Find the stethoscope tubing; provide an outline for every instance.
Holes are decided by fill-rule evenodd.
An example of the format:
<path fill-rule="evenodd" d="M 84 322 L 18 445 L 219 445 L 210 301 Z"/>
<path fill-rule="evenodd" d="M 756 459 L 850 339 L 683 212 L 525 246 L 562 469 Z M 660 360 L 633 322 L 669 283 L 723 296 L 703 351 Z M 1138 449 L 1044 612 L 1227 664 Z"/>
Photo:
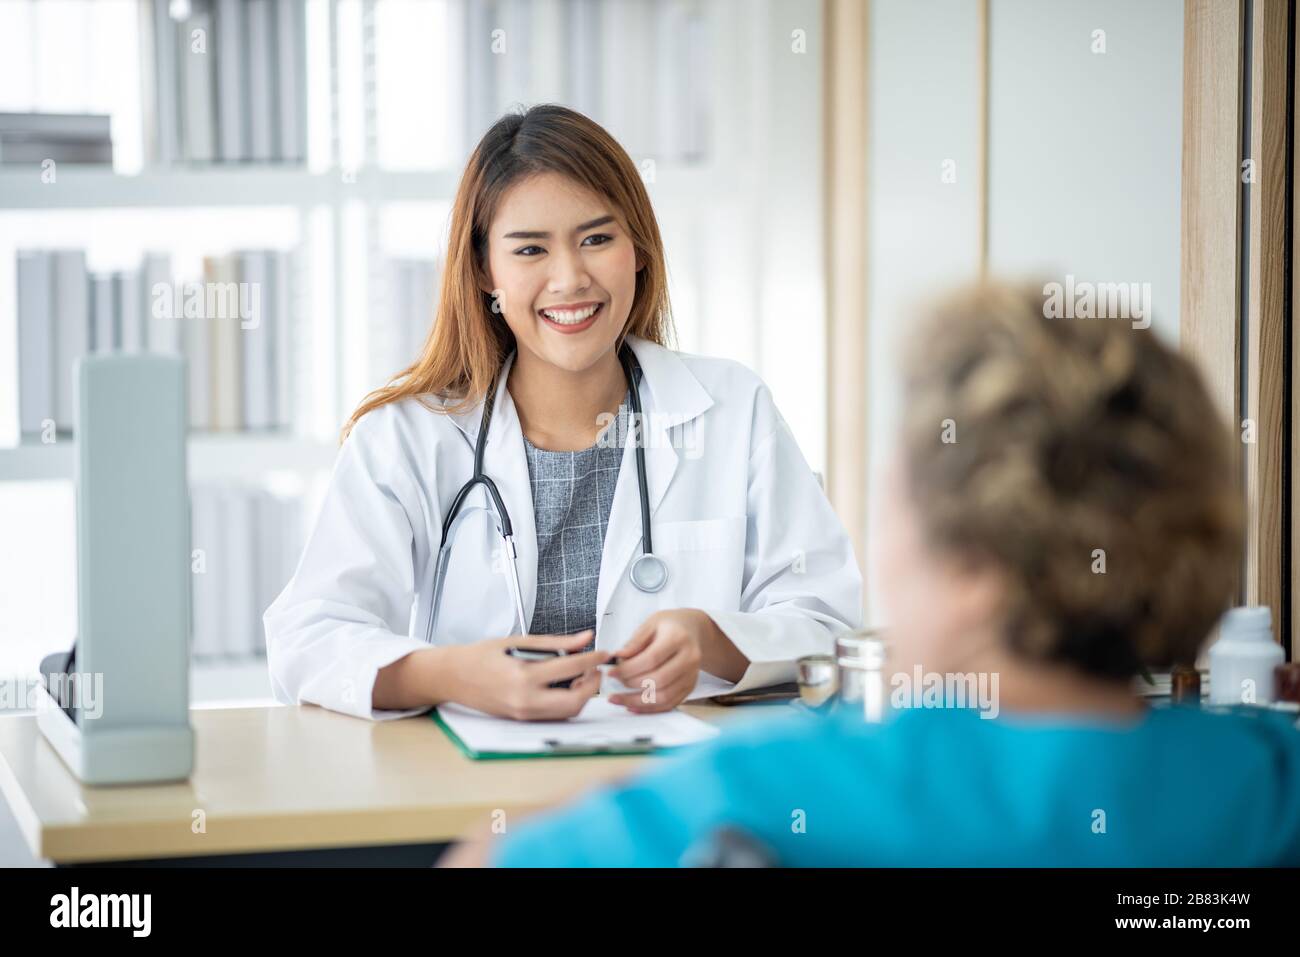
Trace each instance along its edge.
<path fill-rule="evenodd" d="M 442 525 L 434 588 L 425 641 L 431 642 L 439 615 L 451 549 L 465 500 L 476 487 L 482 486 L 487 494 L 496 517 L 510 571 L 510 583 L 520 635 L 528 634 L 528 629 L 522 603 L 522 590 L 518 572 L 517 554 L 509 512 L 495 482 L 483 471 L 485 452 L 499 379 L 498 375 L 484 399 L 484 406 L 475 446 L 473 475 L 458 491 L 448 509 Z M 642 534 L 642 554 L 634 561 L 630 574 L 633 585 L 644 592 L 655 592 L 662 588 L 667 579 L 667 568 L 662 559 L 653 554 L 649 498 L 644 446 L 644 423 L 638 385 L 641 370 L 631 349 L 625 343 L 619 350 L 619 359 L 628 382 L 633 415 L 634 443 Z M 651 567 L 654 578 L 648 583 L 638 578 L 638 568 Z"/>

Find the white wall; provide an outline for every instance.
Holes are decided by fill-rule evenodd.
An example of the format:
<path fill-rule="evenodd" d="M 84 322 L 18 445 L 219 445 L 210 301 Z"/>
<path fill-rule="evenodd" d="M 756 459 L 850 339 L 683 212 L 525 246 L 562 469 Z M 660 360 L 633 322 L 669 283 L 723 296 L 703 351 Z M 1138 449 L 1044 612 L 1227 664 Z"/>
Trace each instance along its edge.
<path fill-rule="evenodd" d="M 871 488 L 890 453 L 898 408 L 895 356 L 899 339 L 916 304 L 945 286 L 977 276 L 979 226 L 978 151 L 979 66 L 977 44 L 977 5 L 969 0 L 876 0 L 871 5 L 868 95 L 868 368 L 869 384 L 868 445 Z M 868 570 L 868 623 L 881 621 L 875 571 L 869 550 L 861 559 Z M 955 161 L 956 182 L 943 182 L 946 160 Z M 869 508 L 868 541 L 874 524 Z"/>
<path fill-rule="evenodd" d="M 992 0 L 990 36 L 990 271 L 1000 275 L 1041 276 L 1063 282 L 1066 272 L 1089 282 L 1150 282 L 1155 329 L 1171 343 L 1178 342 L 1179 302 L 1183 0 Z M 1095 30 L 1104 30 L 1105 53 L 1092 53 Z"/>
<path fill-rule="evenodd" d="M 667 246 L 670 281 L 681 349 L 740 360 L 762 375 L 813 470 L 825 471 L 826 387 L 825 282 L 822 204 L 822 76 L 825 63 L 820 0 L 710 0 L 714 38 L 712 124 L 717 165 L 726 191 L 710 195 L 691 208 L 657 207 Z"/>
<path fill-rule="evenodd" d="M 990 3 L 989 150 L 989 273 L 993 277 L 1058 279 L 1070 273 L 1082 282 L 1150 282 L 1157 333 L 1178 341 L 1183 2 L 1177 0 L 994 0 Z M 888 456 L 898 415 L 896 344 L 916 303 L 978 273 L 979 209 L 977 176 L 979 104 L 978 5 L 970 0 L 873 0 L 870 25 L 868 251 L 868 446 L 872 483 Z M 875 566 L 868 546 L 868 622 L 885 623 Z M 943 160 L 956 159 L 956 183 L 941 181 Z M 1094 30 L 1105 30 L 1106 53 L 1092 53 Z"/>

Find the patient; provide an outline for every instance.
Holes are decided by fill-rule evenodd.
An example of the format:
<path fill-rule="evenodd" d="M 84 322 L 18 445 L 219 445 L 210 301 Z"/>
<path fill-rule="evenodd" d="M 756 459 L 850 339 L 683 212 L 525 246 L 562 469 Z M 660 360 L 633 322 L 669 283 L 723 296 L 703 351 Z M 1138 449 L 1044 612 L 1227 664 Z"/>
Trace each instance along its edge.
<path fill-rule="evenodd" d="M 462 846 L 447 862 L 509 865 L 673 865 L 740 856 L 788 865 L 1217 866 L 1300 864 L 1300 734 L 1294 716 L 1268 711 L 1215 714 L 1192 707 L 1147 707 L 1131 690 L 1142 667 L 1191 661 L 1232 594 L 1243 539 L 1232 443 L 1193 367 L 1146 330 L 1106 319 L 1044 319 L 1042 295 L 1035 289 L 986 286 L 964 290 L 919 321 L 904 361 L 903 421 L 875 532 L 892 654 L 887 687 L 897 706 L 881 726 L 843 717 L 760 720 L 557 812 L 522 821 L 496 842 Z M 908 689 L 916 675 L 978 675 L 995 698 L 962 707 Z"/>

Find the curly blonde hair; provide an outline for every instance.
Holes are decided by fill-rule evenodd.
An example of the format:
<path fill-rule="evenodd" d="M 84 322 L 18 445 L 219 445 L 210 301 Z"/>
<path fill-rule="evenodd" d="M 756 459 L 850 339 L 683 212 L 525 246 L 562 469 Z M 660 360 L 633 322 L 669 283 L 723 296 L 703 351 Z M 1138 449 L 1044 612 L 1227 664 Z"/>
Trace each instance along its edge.
<path fill-rule="evenodd" d="M 949 553 L 995 562 L 1007 576 L 1006 637 L 1014 651 L 1030 659 L 1063 662 L 1101 678 L 1129 678 L 1143 667 L 1189 662 L 1235 591 L 1242 546 L 1243 513 L 1232 440 L 1194 366 L 1148 331 L 1114 319 L 1046 319 L 1042 287 L 983 284 L 961 290 L 928 311 L 910 338 L 904 361 L 903 455 L 927 540 Z"/>

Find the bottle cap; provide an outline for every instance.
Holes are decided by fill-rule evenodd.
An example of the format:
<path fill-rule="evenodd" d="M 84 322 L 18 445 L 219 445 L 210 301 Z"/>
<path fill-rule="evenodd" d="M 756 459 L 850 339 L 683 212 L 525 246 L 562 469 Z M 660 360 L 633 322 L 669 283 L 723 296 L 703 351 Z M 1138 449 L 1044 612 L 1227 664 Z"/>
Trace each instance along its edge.
<path fill-rule="evenodd" d="M 1224 616 L 1221 623 L 1221 633 L 1236 638 L 1264 639 L 1272 640 L 1271 630 L 1272 626 L 1271 609 L 1266 606 L 1249 606 L 1230 609 Z"/>
<path fill-rule="evenodd" d="M 867 628 L 858 630 L 846 635 L 838 636 L 836 640 L 836 657 L 841 665 L 871 669 L 880 669 L 884 667 L 887 654 L 887 647 L 883 635 L 879 630 Z"/>

